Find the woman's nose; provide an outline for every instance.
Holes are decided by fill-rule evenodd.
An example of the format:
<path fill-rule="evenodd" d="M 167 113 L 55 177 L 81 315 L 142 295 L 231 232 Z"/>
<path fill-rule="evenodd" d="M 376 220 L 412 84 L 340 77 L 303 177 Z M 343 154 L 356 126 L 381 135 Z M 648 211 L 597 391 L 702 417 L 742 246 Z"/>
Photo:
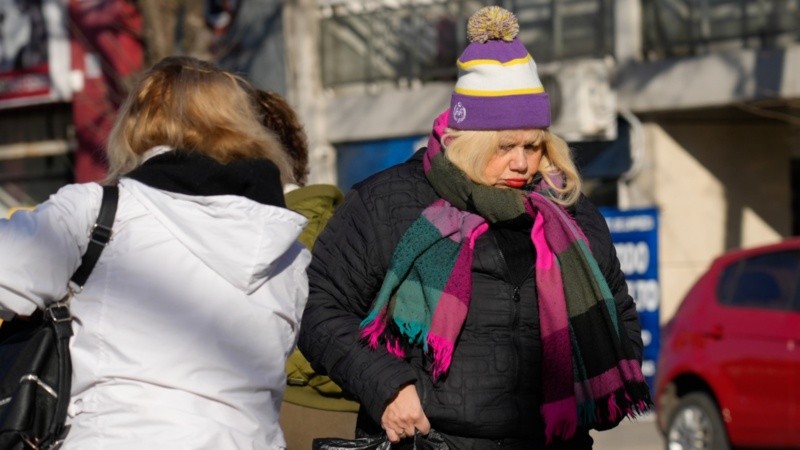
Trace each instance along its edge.
<path fill-rule="evenodd" d="M 509 166 L 511 170 L 523 173 L 527 171 L 527 159 L 525 156 L 525 152 L 524 147 L 518 146 L 513 149 Z"/>

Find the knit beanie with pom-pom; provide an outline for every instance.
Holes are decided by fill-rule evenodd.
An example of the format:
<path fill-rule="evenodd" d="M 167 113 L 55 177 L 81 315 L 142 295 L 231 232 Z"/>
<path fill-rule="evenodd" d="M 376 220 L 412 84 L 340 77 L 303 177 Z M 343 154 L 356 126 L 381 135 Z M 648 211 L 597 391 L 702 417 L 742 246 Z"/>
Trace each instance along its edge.
<path fill-rule="evenodd" d="M 489 6 L 478 10 L 468 21 L 469 44 L 457 61 L 459 76 L 452 95 L 448 127 L 460 130 L 542 129 L 551 126 L 549 99 L 538 76 L 536 63 L 518 38 L 519 25 L 515 16 L 510 12 L 498 6 Z"/>

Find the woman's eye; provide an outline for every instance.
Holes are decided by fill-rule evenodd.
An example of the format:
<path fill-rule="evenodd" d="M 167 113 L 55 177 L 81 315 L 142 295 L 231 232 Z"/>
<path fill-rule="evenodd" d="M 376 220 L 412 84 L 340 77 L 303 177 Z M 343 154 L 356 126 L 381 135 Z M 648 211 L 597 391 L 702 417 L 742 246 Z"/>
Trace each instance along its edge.
<path fill-rule="evenodd" d="M 513 144 L 501 144 L 500 146 L 500 150 L 502 151 L 506 151 L 506 152 L 511 150 L 515 147 L 514 146 Z"/>

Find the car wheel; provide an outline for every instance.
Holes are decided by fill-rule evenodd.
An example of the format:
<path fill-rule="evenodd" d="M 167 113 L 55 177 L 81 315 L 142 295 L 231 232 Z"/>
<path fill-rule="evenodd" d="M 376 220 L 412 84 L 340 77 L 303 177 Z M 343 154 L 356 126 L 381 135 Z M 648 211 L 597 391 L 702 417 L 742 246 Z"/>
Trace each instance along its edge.
<path fill-rule="evenodd" d="M 667 450 L 730 450 L 724 425 L 715 403 L 707 394 L 696 392 L 680 398 L 669 419 L 666 432 Z"/>

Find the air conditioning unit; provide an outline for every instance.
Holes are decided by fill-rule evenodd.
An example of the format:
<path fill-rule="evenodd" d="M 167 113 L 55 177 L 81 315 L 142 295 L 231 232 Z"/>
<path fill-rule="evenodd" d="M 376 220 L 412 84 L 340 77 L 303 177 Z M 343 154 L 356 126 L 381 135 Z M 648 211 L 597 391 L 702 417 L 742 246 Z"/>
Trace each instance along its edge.
<path fill-rule="evenodd" d="M 615 140 L 617 135 L 617 121 L 616 94 L 610 84 L 612 64 L 604 59 L 581 59 L 562 61 L 539 65 L 539 71 L 545 90 L 550 97 L 552 118 L 551 130 L 569 142 L 593 140 Z"/>

